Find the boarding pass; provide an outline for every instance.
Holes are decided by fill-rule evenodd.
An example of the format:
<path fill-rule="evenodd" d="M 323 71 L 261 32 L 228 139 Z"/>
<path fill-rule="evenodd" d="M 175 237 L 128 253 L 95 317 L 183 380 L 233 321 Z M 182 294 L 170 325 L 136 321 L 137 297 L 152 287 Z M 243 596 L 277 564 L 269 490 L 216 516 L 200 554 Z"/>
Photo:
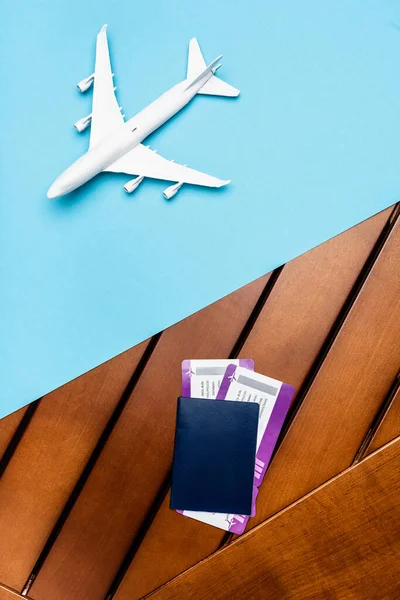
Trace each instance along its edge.
<path fill-rule="evenodd" d="M 217 399 L 222 400 L 228 399 L 237 401 L 256 402 L 260 404 L 260 410 L 254 478 L 253 508 L 252 515 L 254 515 L 256 498 L 258 491 L 258 487 L 262 481 L 271 458 L 272 453 L 294 394 L 294 388 L 287 384 L 252 371 L 240 365 L 230 364 L 226 370 L 217 395 Z M 195 511 L 183 511 L 183 515 L 200 520 L 234 533 L 242 533 L 246 527 L 249 517 L 245 515 L 230 515 L 219 513 L 199 513 Z"/>

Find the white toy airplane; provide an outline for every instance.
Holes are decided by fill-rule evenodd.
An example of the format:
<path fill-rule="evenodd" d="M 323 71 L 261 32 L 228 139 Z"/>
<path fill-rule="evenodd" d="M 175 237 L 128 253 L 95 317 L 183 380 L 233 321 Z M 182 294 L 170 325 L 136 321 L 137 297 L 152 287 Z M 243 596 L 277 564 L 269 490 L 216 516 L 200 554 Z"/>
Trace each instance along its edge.
<path fill-rule="evenodd" d="M 149 148 L 141 143 L 145 138 L 168 120 L 193 99 L 196 94 L 203 94 L 236 97 L 240 91 L 217 78 L 214 74 L 219 67 L 220 55 L 207 67 L 196 39 L 190 40 L 187 74 L 187 78 L 166 92 L 132 118 L 126 122 L 116 99 L 106 33 L 107 26 L 105 24 L 97 36 L 95 72 L 78 84 L 78 89 L 84 93 L 94 82 L 94 90 L 91 114 L 75 123 L 75 127 L 80 133 L 91 123 L 89 150 L 60 175 L 50 187 L 47 194 L 48 198 L 55 198 L 66 194 L 76 189 L 103 171 L 124 173 L 137 176 L 123 187 L 129 193 L 133 192 L 146 177 L 175 182 L 163 192 L 165 198 L 170 199 L 177 193 L 184 183 L 212 187 L 220 187 L 229 183 L 229 180 L 223 180 L 165 159 Z"/>

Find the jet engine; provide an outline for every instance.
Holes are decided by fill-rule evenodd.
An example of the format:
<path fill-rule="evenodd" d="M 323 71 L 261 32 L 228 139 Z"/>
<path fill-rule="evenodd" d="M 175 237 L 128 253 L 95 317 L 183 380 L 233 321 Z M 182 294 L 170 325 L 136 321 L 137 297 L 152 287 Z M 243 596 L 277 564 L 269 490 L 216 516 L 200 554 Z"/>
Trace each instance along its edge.
<path fill-rule="evenodd" d="M 139 176 L 131 180 L 126 184 L 124 185 L 124 189 L 127 193 L 131 193 L 136 190 L 141 183 L 144 179 L 144 176 Z"/>
<path fill-rule="evenodd" d="M 177 183 L 172 185 L 167 188 L 163 191 L 163 196 L 168 200 L 175 196 L 182 186 L 184 182 L 179 182 Z"/>
<path fill-rule="evenodd" d="M 90 88 L 93 83 L 95 75 L 93 74 L 86 78 L 80 81 L 77 85 L 78 88 L 81 93 L 85 92 Z"/>
<path fill-rule="evenodd" d="M 80 119 L 74 123 L 74 126 L 76 130 L 80 133 L 84 131 L 89 125 L 90 124 L 92 119 L 92 114 Z"/>

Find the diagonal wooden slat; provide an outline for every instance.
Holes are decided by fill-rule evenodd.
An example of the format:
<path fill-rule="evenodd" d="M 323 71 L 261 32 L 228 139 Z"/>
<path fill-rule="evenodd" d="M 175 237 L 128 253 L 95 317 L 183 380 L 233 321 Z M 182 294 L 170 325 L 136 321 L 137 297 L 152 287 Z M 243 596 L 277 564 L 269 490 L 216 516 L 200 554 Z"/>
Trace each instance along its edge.
<path fill-rule="evenodd" d="M 131 377 L 146 347 L 143 343 L 57 390 L 42 399 L 3 476 L 0 485 L 0 535 L 7 559 L 0 562 L 0 579 L 13 588 L 21 590 L 58 517 L 113 410 Z"/>
<path fill-rule="evenodd" d="M 400 438 L 390 444 L 305 497 L 227 547 L 174 580 L 149 597 L 153 600 L 195 599 L 200 600 L 254 600 L 267 598 L 271 600 L 310 600 L 327 598 L 356 599 L 368 598 L 391 599 L 397 598 L 400 590 L 400 510 Z"/>
<path fill-rule="evenodd" d="M 268 281 L 268 276 L 259 280 L 199 312 L 164 332 L 149 361 L 72 512 L 29 593 L 34 599 L 103 598 L 130 545 L 132 538 L 139 529 L 163 484 L 170 465 L 177 396 L 180 390 L 180 362 L 187 357 L 227 357 L 235 345 Z"/>
<path fill-rule="evenodd" d="M 338 315 L 391 212 L 388 211 L 348 231 L 286 265 L 243 348 L 243 352 L 254 358 L 257 370 L 301 387 L 317 358 L 327 336 Z M 131 600 L 141 597 L 211 553 L 217 548 L 222 538 L 222 532 L 211 527 L 207 528 L 195 521 L 183 518 L 170 510 L 167 498 L 164 502 L 136 555 L 115 596 L 116 600 Z M 269 488 L 269 494 L 279 493 L 279 481 L 276 489 Z M 315 431 L 315 424 L 311 418 L 309 425 L 310 431 Z M 336 431 L 332 431 L 336 438 Z"/>

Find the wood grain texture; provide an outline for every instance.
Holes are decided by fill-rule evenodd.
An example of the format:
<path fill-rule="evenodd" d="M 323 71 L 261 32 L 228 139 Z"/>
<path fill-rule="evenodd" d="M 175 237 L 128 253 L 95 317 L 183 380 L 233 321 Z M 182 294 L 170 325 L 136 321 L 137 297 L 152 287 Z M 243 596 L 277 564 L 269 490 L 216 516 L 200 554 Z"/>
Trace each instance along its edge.
<path fill-rule="evenodd" d="M 98 439 L 143 353 L 146 343 L 143 343 L 57 390 L 43 398 L 12 458 L 0 482 L 0 535 L 6 559 L 0 562 L 0 579 L 12 588 L 22 590 L 33 566 Z"/>
<path fill-rule="evenodd" d="M 171 582 L 150 596 L 151 600 L 201 599 L 226 600 L 283 600 L 318 600 L 338 598 L 345 600 L 373 599 L 390 600 L 400 597 L 400 440 L 398 439 L 345 472 L 222 550 Z"/>
<path fill-rule="evenodd" d="M 54 600 L 103 599 L 117 571 L 132 540 L 146 516 L 169 470 L 172 456 L 177 396 L 180 392 L 181 362 L 184 358 L 226 357 L 230 354 L 267 282 L 266 276 L 188 318 L 163 333 L 144 371 L 73 510 L 29 593 L 33 598 Z"/>
<path fill-rule="evenodd" d="M 28 600 L 30 599 L 26 596 L 22 596 L 16 592 L 16 591 L 9 588 L 0 584 L 0 600 Z"/>
<path fill-rule="evenodd" d="M 0 460 L 3 455 L 12 439 L 27 409 L 26 407 L 25 407 L 1 419 L 0 420 Z"/>
<path fill-rule="evenodd" d="M 391 440 L 400 435 L 400 386 L 399 386 L 385 415 L 369 445 L 366 455 L 370 454 Z"/>
<path fill-rule="evenodd" d="M 256 370 L 300 387 L 304 381 L 319 352 L 321 347 L 391 212 L 388 210 L 366 221 L 287 264 L 274 287 L 242 350 L 242 354 L 254 358 Z M 134 600 L 146 594 L 213 552 L 221 541 L 223 532 L 190 519 L 182 517 L 169 509 L 169 496 L 163 503 L 129 568 L 115 596 L 115 600 Z"/>

